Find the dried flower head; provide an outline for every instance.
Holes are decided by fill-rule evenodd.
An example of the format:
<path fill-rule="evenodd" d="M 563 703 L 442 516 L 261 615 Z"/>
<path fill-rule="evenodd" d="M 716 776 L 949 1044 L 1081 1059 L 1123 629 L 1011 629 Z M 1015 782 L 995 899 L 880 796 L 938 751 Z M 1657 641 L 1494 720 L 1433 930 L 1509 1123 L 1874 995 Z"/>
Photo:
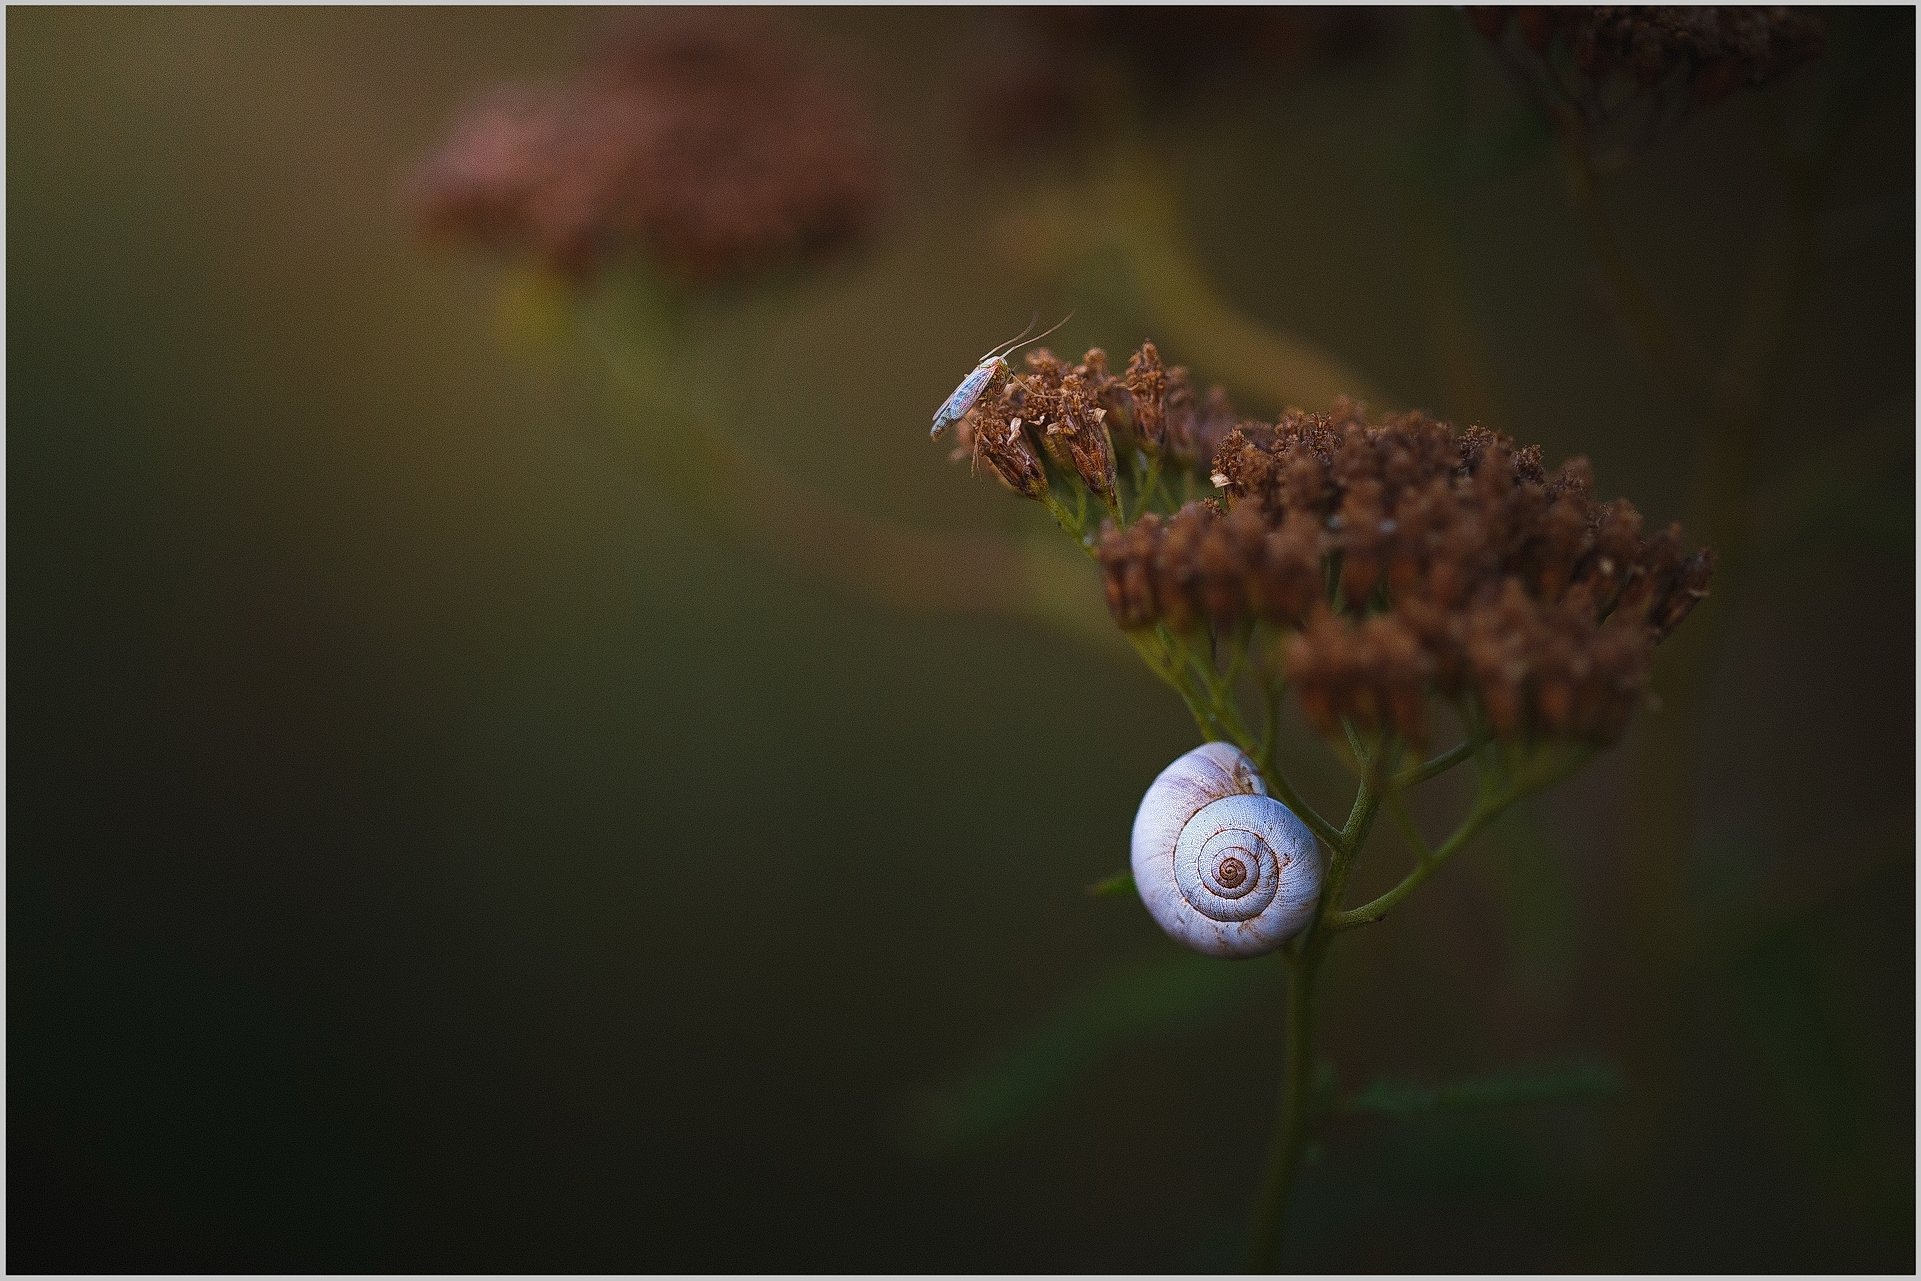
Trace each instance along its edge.
<path fill-rule="evenodd" d="M 1275 655 L 1311 724 L 1334 733 L 1344 720 L 1365 729 L 1390 728 L 1413 743 L 1427 740 L 1430 698 L 1476 706 L 1494 737 L 1607 742 L 1618 736 L 1645 695 L 1653 649 L 1706 594 L 1714 558 L 1707 550 L 1688 551 L 1677 526 L 1645 534 L 1639 513 L 1625 500 L 1597 503 L 1585 459 L 1546 471 L 1539 450 L 1478 426 L 1460 432 L 1418 413 L 1371 420 L 1352 402 L 1328 414 L 1288 413 L 1277 424 L 1243 423 L 1221 440 L 1212 467 L 1226 502 L 1188 502 L 1167 519 L 1147 514 L 1125 528 L 1108 522 L 1096 547 L 1111 612 L 1126 630 L 1162 625 L 1179 634 L 1207 626 L 1218 635 L 1259 622 L 1281 634 Z"/>
<path fill-rule="evenodd" d="M 1470 7 L 1467 15 L 1561 129 L 1581 129 L 1596 140 L 1596 149 L 1639 150 L 1699 109 L 1711 106 L 1735 90 L 1762 85 L 1820 54 L 1825 32 L 1819 17 L 1793 8 L 1758 6 Z"/>
<path fill-rule="evenodd" d="M 1153 343 L 1144 343 L 1118 375 L 1100 348 L 1071 363 L 1042 348 L 1027 355 L 1024 372 L 997 378 L 960 425 L 960 449 L 1024 496 L 1049 502 L 1062 515 L 1061 495 L 1079 488 L 1113 512 L 1093 544 L 1110 612 L 1124 630 L 1245 638 L 1264 627 L 1271 658 L 1313 725 L 1330 734 L 1347 724 L 1425 743 L 1435 698 L 1471 713 L 1496 739 L 1604 743 L 1619 736 L 1646 694 L 1653 651 L 1707 593 L 1713 553 L 1688 548 L 1677 525 L 1648 534 L 1632 503 L 1595 501 L 1591 467 L 1578 457 L 1549 472 L 1539 450 L 1479 426 L 1460 431 L 1417 412 L 1372 419 L 1351 400 L 1322 415 L 1291 411 L 1274 424 L 1240 420 L 1218 388 L 1197 399 L 1185 369 L 1166 367 Z M 1188 493 L 1203 474 L 1223 496 L 1181 503 L 1158 483 L 1179 474 Z"/>
<path fill-rule="evenodd" d="M 1102 83 L 1110 77 L 1136 87 L 1161 107 L 1200 88 L 1235 82 L 1278 85 L 1310 68 L 1337 64 L 1379 49 L 1397 37 L 1405 15 L 1393 9 L 1302 6 L 1210 6 L 1171 8 L 1131 6 L 1051 6 L 1014 10 L 978 84 L 970 111 L 973 137 L 983 150 L 1024 151 L 1069 144 L 1096 126 L 1101 115 Z"/>
<path fill-rule="evenodd" d="M 853 96 L 797 51 L 797 41 L 759 19 L 733 11 L 627 19 L 609 28 L 596 55 L 573 81 L 555 86 L 497 91 L 471 107 L 415 177 L 411 193 L 420 224 L 428 233 L 525 253 L 576 276 L 587 275 L 612 254 L 637 247 L 669 271 L 700 282 L 792 260 L 854 238 L 869 228 L 881 202 L 883 165 L 872 124 Z"/>
<path fill-rule="evenodd" d="M 1017 416 L 978 420 L 961 438 L 961 449 L 970 453 L 977 465 L 984 461 L 994 474 L 1017 493 L 1038 500 L 1048 493 L 1048 482 L 1040 451 L 1036 448 L 1033 425 Z"/>
<path fill-rule="evenodd" d="M 1124 374 L 1114 374 L 1105 351 L 1093 348 L 1074 364 L 1041 347 L 1025 355 L 1024 369 L 993 382 L 959 426 L 959 445 L 953 456 L 983 461 L 1019 491 L 1037 499 L 1046 489 L 1015 483 L 1005 457 L 1017 425 L 1034 435 L 1012 468 L 1026 477 L 1025 456 L 1036 442 L 1060 475 L 1071 476 L 1109 506 L 1117 497 L 1121 457 L 1151 458 L 1176 470 L 1202 468 L 1237 422 L 1232 406 L 1218 387 L 1198 399 L 1186 367 L 1164 367 L 1154 343 L 1148 342 L 1128 360 Z"/>

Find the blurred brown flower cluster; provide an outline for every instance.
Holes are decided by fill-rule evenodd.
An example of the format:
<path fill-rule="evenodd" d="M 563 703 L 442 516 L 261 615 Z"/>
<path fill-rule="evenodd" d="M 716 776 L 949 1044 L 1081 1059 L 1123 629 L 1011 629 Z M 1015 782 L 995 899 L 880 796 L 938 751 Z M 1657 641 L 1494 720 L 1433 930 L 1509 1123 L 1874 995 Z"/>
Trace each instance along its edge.
<path fill-rule="evenodd" d="M 1234 411 L 1221 388 L 1198 396 L 1185 366 L 1165 367 L 1153 342 L 1146 342 L 1117 374 L 1103 349 L 1090 349 L 1078 363 L 1069 363 L 1044 348 L 1026 354 L 1026 373 L 997 380 L 960 425 L 954 458 L 973 457 L 1021 494 L 1038 499 L 1047 492 L 1047 459 L 1107 503 L 1114 501 L 1117 485 L 1116 451 L 1138 454 L 1182 469 L 1202 465 L 1236 424 Z"/>
<path fill-rule="evenodd" d="M 699 282 L 778 264 L 855 238 L 870 226 L 883 199 L 884 166 L 874 127 L 858 100 L 798 50 L 798 39 L 745 10 L 626 17 L 606 28 L 594 54 L 577 78 L 555 86 L 504 88 L 472 105 L 415 177 L 411 195 L 421 227 L 430 234 L 534 256 L 576 277 L 588 275 L 613 253 L 638 247 L 671 273 Z"/>
<path fill-rule="evenodd" d="M 1697 109 L 1711 105 L 1739 88 L 1762 85 L 1820 54 L 1824 44 L 1824 24 L 1810 13 L 1785 7 L 1751 6 L 1468 7 L 1469 16 L 1561 126 L 1603 129 L 1617 123 L 1639 134 L 1639 146 Z"/>
<path fill-rule="evenodd" d="M 1157 109 L 1198 89 L 1243 84 L 1277 85 L 1307 68 L 1337 64 L 1377 50 L 1397 39 L 1406 13 L 1390 8 L 1295 6 L 1043 6 L 1009 11 L 1004 35 L 976 84 L 970 115 L 975 145 L 990 151 L 1024 151 L 1067 146 L 1099 121 L 1102 83 L 1111 77 L 1134 87 Z"/>
<path fill-rule="evenodd" d="M 1097 547 L 1110 609 L 1124 629 L 1163 624 L 1180 634 L 1207 623 L 1219 634 L 1258 619 L 1287 633 L 1277 654 L 1310 722 L 1333 733 L 1344 718 L 1363 728 L 1389 727 L 1413 743 L 1427 741 L 1429 695 L 1474 702 L 1493 736 L 1605 742 L 1617 738 L 1644 697 L 1653 649 L 1706 593 L 1713 554 L 1687 549 L 1678 526 L 1647 534 L 1639 513 L 1625 500 L 1597 503 L 1585 459 L 1546 473 L 1538 450 L 1479 427 L 1460 432 L 1417 413 L 1371 421 L 1351 402 L 1326 415 L 1291 412 L 1274 425 L 1244 423 L 1221 441 L 1214 476 L 1227 498 L 1185 504 L 1167 520 L 1150 513 L 1124 529 L 1108 524 Z"/>

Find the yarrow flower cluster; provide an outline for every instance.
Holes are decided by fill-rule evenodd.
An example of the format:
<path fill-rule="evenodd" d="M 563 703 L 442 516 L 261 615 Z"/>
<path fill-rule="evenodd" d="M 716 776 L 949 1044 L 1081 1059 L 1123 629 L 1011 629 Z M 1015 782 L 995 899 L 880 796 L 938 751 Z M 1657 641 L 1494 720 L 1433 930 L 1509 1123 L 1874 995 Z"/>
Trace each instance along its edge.
<path fill-rule="evenodd" d="M 1115 453 L 1187 470 L 1206 462 L 1235 425 L 1234 411 L 1221 388 L 1198 394 L 1185 366 L 1166 367 L 1151 340 L 1130 357 L 1122 372 L 1112 371 L 1105 351 L 1091 348 L 1078 363 L 1068 363 L 1043 347 L 1025 355 L 1026 376 L 999 381 L 960 424 L 955 459 L 971 457 L 1024 496 L 1040 499 L 1049 491 L 1045 457 L 1107 505 L 1116 502 L 1120 480 Z"/>
<path fill-rule="evenodd" d="M 1279 86 L 1297 81 L 1303 72 L 1340 64 L 1382 49 L 1401 37 L 1407 15 L 1391 8 L 1296 6 L 1039 6 L 1005 11 L 1001 38 L 995 42 L 971 91 L 971 131 L 981 148 L 1000 152 L 1072 147 L 1100 123 L 1103 81 L 1110 76 L 1121 78 L 1160 110 L 1174 105 L 1201 89 L 1218 90 L 1223 84 Z"/>
<path fill-rule="evenodd" d="M 781 264 L 855 239 L 871 227 L 883 198 L 885 168 L 873 125 L 857 99 L 802 53 L 791 35 L 737 12 L 630 19 L 611 27 L 583 72 L 567 84 L 499 89 L 464 112 L 449 138 L 416 174 L 411 193 L 420 226 L 429 234 L 532 255 L 555 269 L 584 278 L 614 254 L 637 248 L 669 272 L 700 282 Z"/>
<path fill-rule="evenodd" d="M 1629 146 L 1644 145 L 1660 132 L 1739 89 L 1763 85 L 1819 55 L 1826 34 L 1820 18 L 1792 8 L 1761 6 L 1522 7 L 1468 7 L 1468 15 L 1481 34 L 1489 39 L 1555 120 L 1561 125 L 1639 133 Z"/>
<path fill-rule="evenodd" d="M 1330 735 L 1347 725 L 1425 744 L 1436 697 L 1474 714 L 1494 740 L 1606 743 L 1618 738 L 1646 696 L 1653 650 L 1707 593 L 1713 554 L 1688 548 L 1677 525 L 1650 532 L 1631 502 L 1596 500 L 1589 463 L 1578 458 L 1547 472 L 1539 449 L 1478 426 L 1461 431 L 1416 412 L 1372 420 L 1352 401 L 1325 415 L 1291 411 L 1274 424 L 1239 419 L 1219 389 L 1198 397 L 1184 368 L 1167 369 L 1150 342 L 1116 375 L 1099 349 L 1072 365 L 1043 350 L 962 424 L 963 448 L 1019 492 L 1065 509 L 1056 490 L 1080 484 L 1111 512 L 1091 544 L 1116 623 L 1132 633 L 1154 628 L 1198 641 L 1268 631 L 1267 658 L 1312 725 Z M 1157 467 L 1211 482 L 1218 495 L 1179 503 L 1147 476 Z M 1131 476 L 1135 511 L 1125 518 Z"/>

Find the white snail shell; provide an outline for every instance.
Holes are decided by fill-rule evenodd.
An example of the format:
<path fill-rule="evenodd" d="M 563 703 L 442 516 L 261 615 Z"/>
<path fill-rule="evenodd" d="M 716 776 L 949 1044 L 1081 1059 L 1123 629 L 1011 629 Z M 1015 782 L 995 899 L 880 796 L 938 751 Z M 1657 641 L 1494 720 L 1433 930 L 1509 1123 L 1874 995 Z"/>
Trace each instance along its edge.
<path fill-rule="evenodd" d="M 1131 863 L 1137 889 L 1152 918 L 1171 936 L 1202 953 L 1241 959 L 1274 951 L 1311 923 L 1321 891 L 1325 861 L 1310 829 L 1288 807 L 1269 797 L 1254 761 L 1229 743 L 1211 742 L 1186 753 L 1161 772 L 1144 796 L 1133 827 Z"/>

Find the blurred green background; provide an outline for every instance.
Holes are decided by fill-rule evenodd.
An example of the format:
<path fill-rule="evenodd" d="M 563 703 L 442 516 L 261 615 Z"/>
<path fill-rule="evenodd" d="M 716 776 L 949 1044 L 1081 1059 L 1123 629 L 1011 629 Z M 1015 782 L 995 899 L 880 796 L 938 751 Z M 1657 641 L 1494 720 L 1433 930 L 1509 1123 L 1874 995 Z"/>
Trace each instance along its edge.
<path fill-rule="evenodd" d="M 583 14 L 564 10 L 37 10 L 8 14 L 9 1232 L 13 1270 L 1186 1270 L 1232 1266 L 1281 1067 L 1278 967 L 1186 961 L 1130 899 L 1089 900 L 1083 886 L 1118 869 L 1141 790 L 1194 736 L 1180 706 L 1119 644 L 1026 619 L 893 609 L 783 566 L 693 516 L 622 447 L 632 434 L 589 353 L 529 335 L 491 265 L 418 245 L 396 191 L 461 103 L 492 81 L 565 76 L 582 46 Z M 1336 954 L 1324 1039 L 1342 1090 L 1380 1078 L 1434 1084 L 1524 1065 L 1593 1065 L 1621 1088 L 1589 1099 L 1335 1121 L 1305 1181 L 1291 1263 L 1306 1270 L 1908 1270 L 1914 1230 L 1914 27 L 1907 12 L 1834 13 L 1828 53 L 1790 79 L 1705 111 L 1617 175 L 1607 200 L 1623 242 L 1679 325 L 1720 342 L 1783 200 L 1773 144 L 1842 79 L 1860 90 L 1823 192 L 1815 273 L 1779 347 L 1738 543 L 1698 621 L 1722 610 L 1682 760 L 1694 779 L 1653 878 L 1625 873 L 1626 832 L 1666 731 L 1655 712 L 1595 768 L 1518 812 L 1393 920 Z M 1388 38 L 1352 57 L 1264 78 L 1221 74 L 1154 106 L 1150 150 L 1223 304 L 1327 348 L 1394 400 L 1593 459 L 1603 495 L 1629 495 L 1655 523 L 1690 516 L 1699 429 L 1637 357 L 1609 309 L 1551 142 L 1458 14 L 1393 14 Z M 1128 350 L 1151 332 L 1139 304 L 1009 225 L 1083 159 L 1072 143 L 1020 159 L 970 145 L 969 97 L 1022 25 L 1000 11 L 870 10 L 792 15 L 876 105 L 898 171 L 894 205 L 873 244 L 826 267 L 724 297 L 705 311 L 690 366 L 752 450 L 853 511 L 923 529 L 1028 538 L 1047 522 L 926 443 L 926 417 L 982 349 L 1039 310 L 1078 309 L 1058 348 Z M 1652 967 L 1634 935 L 1652 882 L 1685 943 Z M 1199 344 L 1167 353 L 1273 415 Z M 1063 610 L 1098 610 L 1093 571 L 1064 584 Z"/>

